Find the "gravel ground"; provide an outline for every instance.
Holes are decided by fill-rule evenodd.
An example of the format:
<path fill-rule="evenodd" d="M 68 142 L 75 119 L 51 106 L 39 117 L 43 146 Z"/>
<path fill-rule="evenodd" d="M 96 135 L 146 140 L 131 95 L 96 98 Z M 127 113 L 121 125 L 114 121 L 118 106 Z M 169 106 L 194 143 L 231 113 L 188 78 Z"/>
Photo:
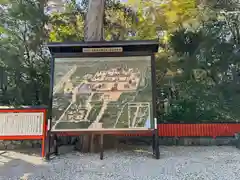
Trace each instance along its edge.
<path fill-rule="evenodd" d="M 16 152 L 7 152 L 0 154 L 0 180 L 19 180 L 23 179 L 34 180 L 113 180 L 240 180 L 240 150 L 233 147 L 219 146 L 221 147 L 161 147 L 161 160 L 152 159 L 150 152 L 146 150 L 116 151 L 109 151 L 105 152 L 104 160 L 99 160 L 99 154 L 82 154 L 75 152 L 65 154 L 58 157 L 49 162 L 46 162 L 36 155 Z"/>

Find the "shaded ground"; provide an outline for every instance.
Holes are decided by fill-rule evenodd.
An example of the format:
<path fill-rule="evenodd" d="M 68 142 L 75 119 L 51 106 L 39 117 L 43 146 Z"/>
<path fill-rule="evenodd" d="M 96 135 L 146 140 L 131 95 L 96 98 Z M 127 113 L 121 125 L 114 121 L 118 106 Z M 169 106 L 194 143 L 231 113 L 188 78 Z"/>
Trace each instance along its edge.
<path fill-rule="evenodd" d="M 35 155 L 29 155 L 21 153 L 9 152 L 2 154 L 0 152 L 0 180 L 15 180 L 24 179 L 35 180 L 43 180 L 47 179 L 52 180 L 131 180 L 212 180 L 240 180 L 240 151 L 233 147 L 219 146 L 221 147 L 161 147 L 161 159 L 159 160 L 153 159 L 147 150 L 143 151 L 136 150 L 126 151 L 110 151 L 105 153 L 105 159 L 101 161 L 99 158 L 99 154 L 91 154 L 69 153 L 56 158 L 48 163 L 45 162 Z"/>

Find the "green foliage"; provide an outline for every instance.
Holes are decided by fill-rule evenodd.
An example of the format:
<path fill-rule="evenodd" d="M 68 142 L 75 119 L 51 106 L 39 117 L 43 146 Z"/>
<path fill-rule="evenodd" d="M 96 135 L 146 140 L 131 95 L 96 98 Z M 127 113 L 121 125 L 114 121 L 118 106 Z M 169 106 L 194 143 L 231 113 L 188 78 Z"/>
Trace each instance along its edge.
<path fill-rule="evenodd" d="M 2 37 L 0 40 L 0 65 L 3 69 L 8 81 L 7 83 L 7 87 L 3 89 L 3 93 L 0 98 L 3 104 L 22 105 L 26 105 L 47 104 L 48 102 L 47 93 L 48 95 L 49 79 L 48 71 L 49 67 L 49 57 L 47 51 L 43 47 L 44 42 L 46 39 L 46 33 L 44 27 L 47 21 L 47 18 L 44 13 L 44 8 L 45 4 L 44 1 L 40 2 L 32 1 L 12 1 L 8 0 L 4 7 L 4 11 L 1 12 L 0 23 Z"/>
<path fill-rule="evenodd" d="M 158 3 L 158 1 L 130 0 L 126 3 L 113 0 L 106 0 L 104 20 L 104 34 L 106 40 L 153 39 L 159 38 L 159 42 L 164 45 L 156 56 L 157 80 L 157 87 L 167 89 L 173 87 L 178 91 L 179 99 L 168 97 L 170 104 L 170 109 L 164 118 L 164 122 L 207 122 L 237 121 L 240 114 L 239 110 L 240 92 L 239 86 L 240 82 L 240 68 L 239 59 L 240 35 L 239 10 L 234 1 L 222 2 L 212 0 L 199 3 L 195 0 L 175 0 Z M 54 13 L 47 15 L 43 12 L 46 5 L 46 1 L 24 0 L 20 1 L 8 0 L 0 0 L 0 68 L 2 73 L 0 82 L 2 91 L 0 95 L 1 103 L 20 105 L 48 104 L 49 76 L 49 54 L 43 45 L 48 41 L 80 41 L 84 39 L 84 20 L 89 0 L 76 1 L 72 0 L 66 2 L 64 12 Z"/>
<path fill-rule="evenodd" d="M 186 31 L 186 29 L 181 29 L 176 31 L 175 31 L 171 37 L 170 38 L 170 44 L 172 47 L 174 51 L 182 54 L 186 54 L 193 55 L 198 48 L 202 40 L 202 36 L 201 32 L 198 32 Z"/>
<path fill-rule="evenodd" d="M 173 32 L 169 42 L 170 48 L 169 53 L 172 60 L 169 63 L 181 70 L 181 74 L 172 78 L 171 81 L 178 89 L 180 96 L 180 101 L 171 100 L 171 112 L 165 115 L 165 121 L 172 122 L 207 122 L 223 122 L 230 121 L 237 122 L 240 114 L 237 109 L 239 109 L 239 90 L 238 86 L 239 82 L 239 45 L 238 43 L 239 35 L 237 14 L 232 15 L 227 13 L 223 16 L 227 16 L 225 19 L 219 18 L 222 14 L 217 13 L 213 16 L 212 12 L 210 18 L 202 20 L 198 28 L 184 28 Z"/>
<path fill-rule="evenodd" d="M 50 27 L 50 32 L 49 37 L 50 41 L 56 42 L 71 41 L 82 41 L 84 38 L 84 16 L 83 12 L 78 9 L 78 5 L 75 1 L 71 0 L 68 4 L 65 5 L 65 11 L 61 13 L 53 13 L 50 17 L 49 21 Z"/>

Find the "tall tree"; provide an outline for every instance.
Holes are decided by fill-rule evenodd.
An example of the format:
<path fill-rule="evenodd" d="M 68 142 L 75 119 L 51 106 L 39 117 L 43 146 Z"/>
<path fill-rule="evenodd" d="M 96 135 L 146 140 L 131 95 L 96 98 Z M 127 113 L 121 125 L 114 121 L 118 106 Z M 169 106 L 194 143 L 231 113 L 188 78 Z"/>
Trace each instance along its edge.
<path fill-rule="evenodd" d="M 151 27 L 151 23 L 146 21 L 144 18 L 144 14 L 140 11 L 136 11 L 126 5 L 121 3 L 120 1 L 106 0 L 105 4 L 104 13 L 103 26 L 104 24 L 104 31 L 103 36 L 105 40 L 113 40 L 136 39 L 148 39 L 149 36 L 152 40 L 153 33 L 155 38 L 156 38 L 155 28 Z M 84 38 L 84 19 L 86 16 L 88 5 L 88 1 L 81 1 L 82 5 L 73 0 L 65 4 L 65 11 L 60 13 L 55 13 L 50 15 L 50 19 L 49 23 L 51 28 L 50 29 L 50 41 L 82 41 Z M 146 25 L 150 26 L 147 30 Z"/>
<path fill-rule="evenodd" d="M 85 25 L 85 33 L 84 37 L 85 41 L 98 41 L 103 40 L 103 34 L 104 28 L 103 30 L 104 10 L 105 0 L 89 0 L 88 4 L 88 8 L 86 16 Z"/>
<path fill-rule="evenodd" d="M 8 0 L 0 7 L 4 10 L 1 11 L 0 24 L 1 35 L 0 44 L 0 65 L 4 70 L 8 77 L 8 84 L 4 92 L 4 104 L 26 105 L 43 104 L 48 104 L 48 98 L 47 98 L 49 83 L 49 77 L 48 73 L 49 65 L 49 57 L 47 51 L 43 46 L 44 42 L 47 38 L 45 30 L 45 26 L 47 21 L 47 18 L 44 13 L 45 1 L 16 1 Z"/>
<path fill-rule="evenodd" d="M 174 79 L 181 92 L 181 101 L 174 103 L 172 111 L 166 119 L 173 121 L 170 119 L 178 119 L 178 121 L 203 122 L 207 121 L 214 122 L 230 121 L 237 122 L 240 114 L 238 112 L 239 90 L 238 86 L 239 82 L 239 45 L 238 41 L 239 33 L 238 13 L 236 13 L 236 5 L 233 7 L 218 4 L 209 8 L 210 11 L 206 12 L 205 16 L 208 15 L 208 19 L 202 19 L 200 26 L 196 29 L 192 29 L 182 28 L 181 30 L 174 32 L 170 40 L 172 49 L 175 54 L 175 63 L 178 68 L 182 70 L 182 74 Z M 188 109 L 195 106 L 195 109 Z"/>

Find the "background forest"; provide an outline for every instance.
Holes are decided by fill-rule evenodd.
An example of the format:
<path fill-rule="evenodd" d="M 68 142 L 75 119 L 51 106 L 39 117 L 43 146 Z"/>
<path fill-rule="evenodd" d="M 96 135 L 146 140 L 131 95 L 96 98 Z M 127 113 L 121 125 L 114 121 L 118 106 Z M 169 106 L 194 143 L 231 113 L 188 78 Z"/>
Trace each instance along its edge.
<path fill-rule="evenodd" d="M 162 88 L 166 96 L 166 103 L 164 123 L 193 123 L 216 122 L 238 122 L 240 115 L 240 69 L 240 5 L 238 0 L 219 1 L 215 0 L 130 0 L 126 1 L 106 0 L 104 20 L 104 40 L 158 39 L 161 47 L 156 57 L 158 93 Z M 84 21 L 88 4 L 88 0 L 70 0 L 60 4 L 56 8 L 51 7 L 51 0 L 0 0 L 0 104 L 7 105 L 48 105 L 50 56 L 48 50 L 44 45 L 50 41 L 82 41 L 84 37 Z M 177 91 L 177 97 L 171 98 L 169 88 Z"/>

